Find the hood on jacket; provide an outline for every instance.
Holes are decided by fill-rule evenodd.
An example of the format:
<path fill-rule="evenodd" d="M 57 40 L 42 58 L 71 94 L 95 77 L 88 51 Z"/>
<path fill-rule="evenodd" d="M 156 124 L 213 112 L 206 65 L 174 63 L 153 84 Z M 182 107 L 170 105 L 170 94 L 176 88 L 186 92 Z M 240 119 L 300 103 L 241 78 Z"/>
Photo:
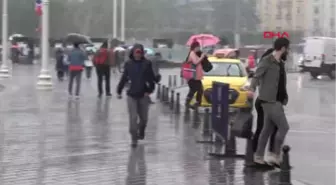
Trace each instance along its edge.
<path fill-rule="evenodd" d="M 145 55 L 144 46 L 141 44 L 134 44 L 131 50 L 130 51 L 129 58 L 132 60 L 134 60 L 133 52 L 138 49 L 140 49 L 141 50 L 143 55 L 142 54 L 142 59 L 145 59 Z"/>

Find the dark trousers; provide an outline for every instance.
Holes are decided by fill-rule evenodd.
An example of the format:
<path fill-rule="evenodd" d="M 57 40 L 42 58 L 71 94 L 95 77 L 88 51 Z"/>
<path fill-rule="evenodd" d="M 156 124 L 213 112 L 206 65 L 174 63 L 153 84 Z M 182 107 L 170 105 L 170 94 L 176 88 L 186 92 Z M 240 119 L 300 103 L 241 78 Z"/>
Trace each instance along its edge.
<path fill-rule="evenodd" d="M 256 152 L 258 145 L 258 141 L 259 137 L 264 125 L 264 112 L 262 106 L 262 102 L 261 100 L 257 98 L 255 102 L 255 108 L 257 112 L 257 126 L 256 131 L 253 138 L 253 151 Z M 269 147 L 268 151 L 274 153 L 274 147 L 275 137 L 277 132 L 277 128 L 276 127 L 271 135 L 269 143 Z"/>
<path fill-rule="evenodd" d="M 78 96 L 80 92 L 81 82 L 82 70 L 77 70 L 75 71 L 70 71 L 69 74 L 69 82 L 68 91 L 71 96 L 72 94 L 72 89 L 74 81 L 75 79 L 76 83 L 76 88 L 75 95 Z"/>
<path fill-rule="evenodd" d="M 64 71 L 59 70 L 58 72 L 57 70 L 57 77 L 59 81 L 63 81 L 64 77 Z"/>
<path fill-rule="evenodd" d="M 188 81 L 189 91 L 189 93 L 187 95 L 187 100 L 188 102 L 186 103 L 189 103 L 195 94 L 196 93 L 197 93 L 196 96 L 196 100 L 198 104 L 201 104 L 203 92 L 203 86 L 201 80 L 194 80 L 192 79 Z"/>
<path fill-rule="evenodd" d="M 86 78 L 89 79 L 91 78 L 92 71 L 92 67 L 85 67 L 85 70 Z"/>
<path fill-rule="evenodd" d="M 103 86 L 103 80 L 105 80 L 105 92 L 106 94 L 110 94 L 110 67 L 108 66 L 103 65 L 101 66 L 97 66 L 96 68 L 98 83 L 98 91 L 99 95 L 103 94 L 103 89 L 102 84 Z"/>

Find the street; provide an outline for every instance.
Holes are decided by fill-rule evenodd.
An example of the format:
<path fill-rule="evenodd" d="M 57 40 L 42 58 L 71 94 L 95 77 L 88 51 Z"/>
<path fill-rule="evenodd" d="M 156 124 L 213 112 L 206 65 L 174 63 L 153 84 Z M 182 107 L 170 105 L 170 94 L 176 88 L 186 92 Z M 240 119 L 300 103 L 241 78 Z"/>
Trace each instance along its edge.
<path fill-rule="evenodd" d="M 110 98 L 97 99 L 95 73 L 93 79 L 89 80 L 83 78 L 82 95 L 79 101 L 69 101 L 67 93 L 67 82 L 57 82 L 54 78 L 54 87 L 52 91 L 36 91 L 36 82 L 40 67 L 36 66 L 24 66 L 18 65 L 14 67 L 12 78 L 0 80 L 0 110 L 1 136 L 0 141 L 1 185 L 73 185 L 78 184 L 82 185 L 91 184 L 108 185 L 211 185 L 274 185 L 276 172 L 260 173 L 262 172 L 243 173 L 244 161 L 226 160 L 222 162 L 208 158 L 207 154 L 208 146 L 200 145 L 195 143 L 196 131 L 190 125 L 183 122 L 183 118 L 176 115 L 171 114 L 167 108 L 158 102 L 151 106 L 146 138 L 135 150 L 131 150 L 128 129 L 128 118 L 125 99 L 117 100 L 115 94 Z M 290 124 L 290 129 L 286 142 L 291 148 L 290 154 L 291 158 L 293 185 L 303 184 L 310 185 L 330 185 L 335 183 L 335 82 L 328 79 L 311 80 L 307 74 L 289 73 L 288 78 L 289 103 L 286 108 L 287 117 Z M 162 83 L 167 85 L 167 75 L 178 74 L 179 69 L 162 70 L 163 79 Z M 113 93 L 119 77 L 112 75 L 111 87 Z M 240 153 L 244 152 L 245 142 L 240 140 L 238 144 Z M 183 102 L 187 88 L 179 88 Z"/>

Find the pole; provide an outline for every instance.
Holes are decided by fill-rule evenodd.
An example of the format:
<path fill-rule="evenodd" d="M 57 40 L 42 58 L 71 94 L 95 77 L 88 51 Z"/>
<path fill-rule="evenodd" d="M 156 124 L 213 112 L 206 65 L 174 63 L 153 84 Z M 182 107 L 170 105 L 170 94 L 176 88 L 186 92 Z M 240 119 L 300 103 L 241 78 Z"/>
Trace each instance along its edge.
<path fill-rule="evenodd" d="M 121 41 L 125 41 L 125 12 L 126 14 L 125 10 L 126 6 L 125 8 L 125 0 L 121 0 Z"/>
<path fill-rule="evenodd" d="M 113 0 L 113 38 L 117 38 L 117 0 Z"/>
<path fill-rule="evenodd" d="M 240 45 L 240 15 L 241 17 L 240 12 L 240 1 L 242 0 L 236 0 L 235 15 L 236 13 L 235 18 L 235 32 L 234 36 L 235 42 L 235 48 L 239 49 Z"/>
<path fill-rule="evenodd" d="M 42 58 L 40 75 L 38 76 L 38 80 L 37 85 L 39 89 L 51 89 L 52 87 L 52 78 L 50 74 L 49 73 L 48 67 L 49 59 L 49 0 L 43 0 L 42 9 L 42 39 Z"/>
<path fill-rule="evenodd" d="M 8 58 L 8 19 L 8 0 L 3 0 L 2 19 L 2 64 L 0 68 L 0 77 L 6 78 L 9 77 Z"/>

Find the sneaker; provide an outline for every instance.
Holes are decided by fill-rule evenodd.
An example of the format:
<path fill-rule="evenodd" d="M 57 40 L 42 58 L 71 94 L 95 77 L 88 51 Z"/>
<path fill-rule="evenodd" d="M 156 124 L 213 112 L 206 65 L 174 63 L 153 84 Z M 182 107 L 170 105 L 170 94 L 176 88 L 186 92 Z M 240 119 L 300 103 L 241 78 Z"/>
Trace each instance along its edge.
<path fill-rule="evenodd" d="M 277 155 L 274 153 L 269 152 L 268 154 L 268 158 L 267 162 L 276 166 L 280 166 L 281 162 L 281 158 L 280 155 Z"/>
<path fill-rule="evenodd" d="M 80 97 L 79 95 L 75 95 L 74 97 L 77 101 L 78 99 L 79 101 Z"/>
<path fill-rule="evenodd" d="M 102 94 L 98 94 L 98 96 L 96 97 L 101 98 L 102 96 Z"/>
<path fill-rule="evenodd" d="M 194 103 L 194 104 L 189 106 L 189 108 L 193 109 L 194 110 L 198 108 L 200 104 L 198 103 Z"/>
<path fill-rule="evenodd" d="M 111 97 L 113 95 L 111 93 L 107 93 L 106 95 L 107 97 Z"/>
<path fill-rule="evenodd" d="M 263 158 L 262 156 L 258 156 L 254 155 L 254 162 L 258 164 L 266 164 L 266 163 Z"/>

